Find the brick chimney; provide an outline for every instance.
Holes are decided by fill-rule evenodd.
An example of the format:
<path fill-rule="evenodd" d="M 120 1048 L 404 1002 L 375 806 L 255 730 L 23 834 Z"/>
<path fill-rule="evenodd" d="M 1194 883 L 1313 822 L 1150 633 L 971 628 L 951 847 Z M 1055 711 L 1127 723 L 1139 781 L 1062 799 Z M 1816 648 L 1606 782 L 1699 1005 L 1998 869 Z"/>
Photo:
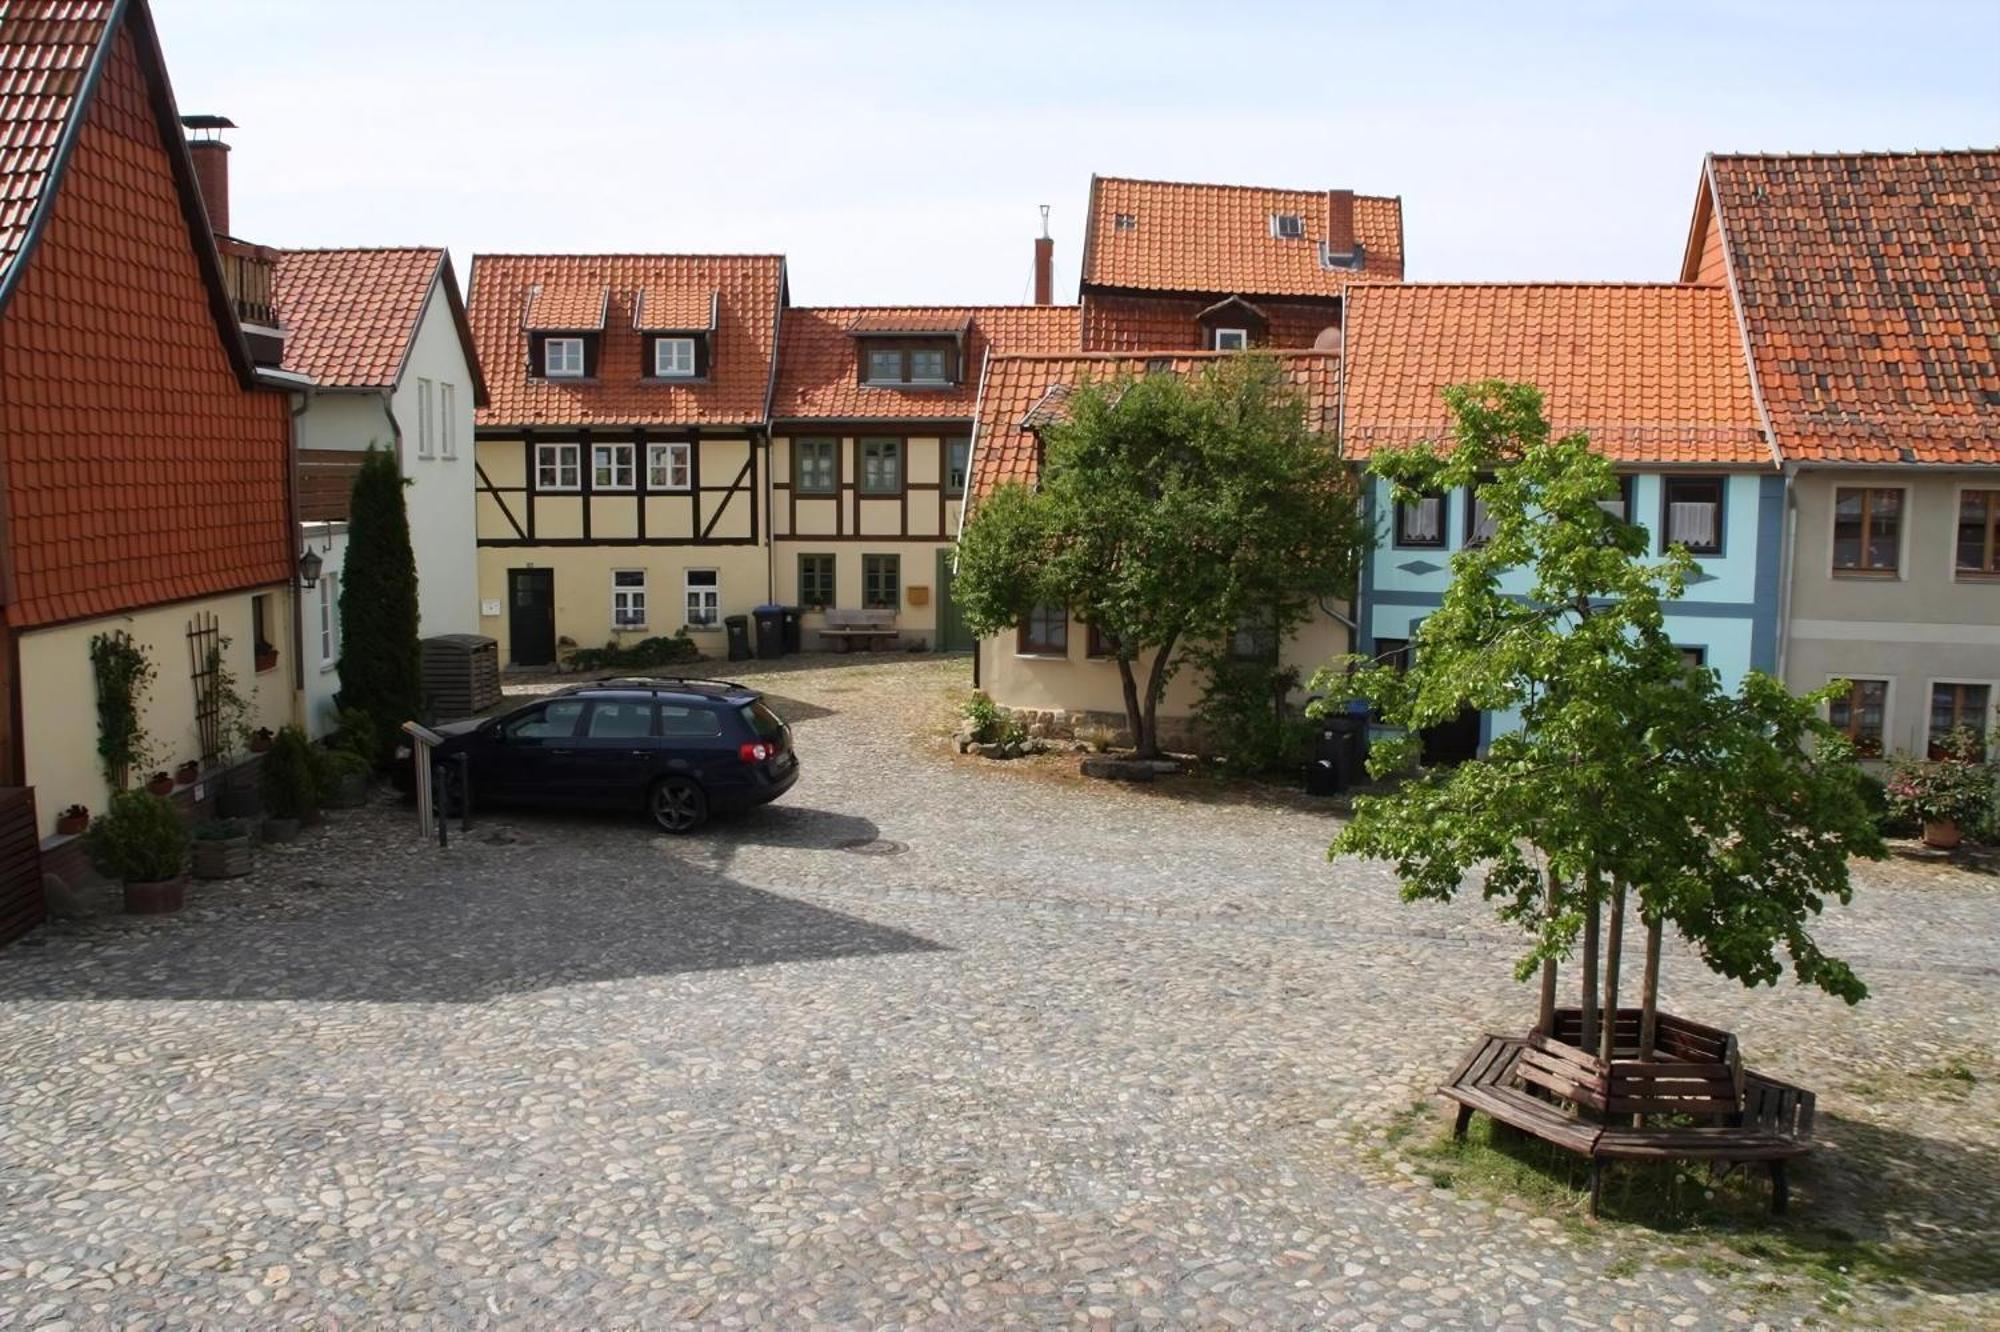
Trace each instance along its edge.
<path fill-rule="evenodd" d="M 1328 190 L 1328 221 L 1326 247 L 1329 254 L 1335 256 L 1352 255 L 1355 251 L 1354 194 L 1352 190 Z"/>
<path fill-rule="evenodd" d="M 1034 257 L 1034 304 L 1043 307 L 1053 304 L 1053 242 L 1048 232 L 1049 205 L 1041 205 L 1042 235 L 1035 240 Z"/>
<path fill-rule="evenodd" d="M 214 232 L 225 236 L 230 234 L 228 144 L 221 140 L 219 131 L 235 127 L 227 118 L 213 115 L 190 115 L 182 117 L 183 126 L 190 131 L 187 143 L 202 197 Z"/>

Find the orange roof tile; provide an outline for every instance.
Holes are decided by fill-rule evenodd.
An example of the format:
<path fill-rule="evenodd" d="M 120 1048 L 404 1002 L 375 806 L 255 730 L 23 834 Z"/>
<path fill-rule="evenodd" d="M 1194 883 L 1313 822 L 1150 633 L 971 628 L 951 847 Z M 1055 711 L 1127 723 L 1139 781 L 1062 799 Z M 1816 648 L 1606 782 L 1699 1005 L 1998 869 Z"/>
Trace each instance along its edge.
<path fill-rule="evenodd" d="M 1000 307 L 794 308 L 785 312 L 778 384 L 772 411 L 773 418 L 805 420 L 971 419 L 976 405 L 978 369 L 989 348 L 998 353 L 1069 351 L 1077 347 L 1079 311 L 1076 306 L 1004 306 Z M 962 383 L 944 389 L 905 389 L 859 384 L 856 333 L 948 332 L 964 328 Z"/>
<path fill-rule="evenodd" d="M 312 377 L 319 385 L 334 387 L 394 387 L 433 285 L 449 262 L 444 249 L 418 248 L 279 250 L 273 276 L 273 303 L 286 335 L 283 369 Z"/>
<path fill-rule="evenodd" d="M 0 284 L 6 281 L 14 259 L 25 243 L 37 208 L 48 185 L 63 130 L 78 93 L 83 89 L 92 56 L 101 48 L 113 6 L 108 0 L 43 0 L 0 7 L 0 153 Z"/>
<path fill-rule="evenodd" d="M 1040 448 L 1035 432 L 1064 418 L 1067 397 L 1079 387 L 1164 370 L 1179 374 L 1195 372 L 1233 353 L 1179 353 L 1150 357 L 1092 354 L 994 355 L 988 359 L 983 377 L 970 459 L 970 493 L 974 500 L 1005 484 L 1033 484 L 1039 470 Z M 1287 352 L 1278 354 L 1288 378 L 1306 393 L 1308 404 L 1323 429 L 1333 430 L 1340 356 L 1330 352 Z"/>
<path fill-rule="evenodd" d="M 683 288 L 660 286 L 641 289 L 634 301 L 633 327 L 642 332 L 688 332 L 713 330 L 719 293 L 713 288 Z"/>
<path fill-rule="evenodd" d="M 521 327 L 530 332 L 578 332 L 601 330 L 606 322 L 610 292 L 608 286 L 594 282 L 535 284 L 529 287 Z"/>
<path fill-rule="evenodd" d="M 1727 293 L 1722 288 L 1687 285 L 1559 284 L 1417 284 L 1356 286 L 1347 293 L 1341 438 L 1345 455 L 1365 459 L 1375 446 L 1444 438 L 1451 424 L 1440 393 L 1447 386 L 1492 378 L 1531 382 L 1541 390 L 1548 418 L 1556 433 L 1585 430 L 1602 453 L 1630 463 L 1773 465 L 1773 455 L 1763 435 Z"/>
<path fill-rule="evenodd" d="M 766 417 L 786 269 L 779 256 L 602 255 L 475 255 L 470 303 L 471 324 L 491 402 L 475 414 L 479 426 L 760 424 Z M 547 380 L 529 374 L 528 335 L 522 317 L 531 287 L 555 290 L 606 289 L 610 292 L 596 376 L 587 380 Z M 651 379 L 644 364 L 643 333 L 633 327 L 632 306 L 641 290 L 715 290 L 718 298 L 708 377 L 703 381 L 678 385 Z"/>
<path fill-rule="evenodd" d="M 1082 272 L 1083 287 L 1258 296 L 1331 296 L 1355 281 L 1400 281 L 1404 272 L 1401 199 L 1351 195 L 1352 229 L 1363 250 L 1363 267 L 1329 266 L 1322 257 L 1337 199 L 1334 191 L 1306 191 L 1093 177 Z M 1301 234 L 1295 238 L 1274 235 L 1274 216 L 1298 217 Z"/>
<path fill-rule="evenodd" d="M 2000 164 L 2000 150 L 1795 156 L 1711 156 L 1702 187 L 1718 221 L 1762 399 L 1786 459 L 1859 463 L 2000 464 Z M 1703 245 L 1691 241 L 1692 263 Z"/>

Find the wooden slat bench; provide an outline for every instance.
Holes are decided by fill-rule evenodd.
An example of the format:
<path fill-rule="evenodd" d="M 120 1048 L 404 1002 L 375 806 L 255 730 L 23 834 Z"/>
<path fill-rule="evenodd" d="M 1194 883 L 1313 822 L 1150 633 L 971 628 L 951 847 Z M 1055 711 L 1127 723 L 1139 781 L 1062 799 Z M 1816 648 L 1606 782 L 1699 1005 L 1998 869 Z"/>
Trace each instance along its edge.
<path fill-rule="evenodd" d="M 1597 1062 L 1575 1048 L 1545 1037 L 1518 1038 L 1487 1034 L 1472 1049 L 1439 1092 L 1459 1105 L 1453 1136 L 1463 1138 L 1476 1111 L 1589 1159 L 1592 1167 L 1590 1215 L 1597 1215 L 1605 1161 L 1660 1159 L 1766 1163 L 1772 1181 L 1772 1212 L 1782 1214 L 1789 1204 L 1786 1162 L 1811 1150 L 1814 1094 L 1747 1070 L 1693 1060 L 1671 1058 L 1638 1064 L 1619 1060 L 1606 1096 L 1592 1086 Z M 1644 1123 L 1647 1116 L 1710 1119 L 1706 1124 Z M 1597 1122 L 1586 1114 L 1628 1122 Z"/>
<path fill-rule="evenodd" d="M 852 609 L 830 608 L 825 611 L 825 622 L 820 631 L 823 638 L 841 642 L 843 651 L 851 651 L 854 643 L 860 642 L 872 650 L 877 643 L 886 640 L 892 644 L 900 635 L 895 623 L 896 612 L 888 609 Z"/>

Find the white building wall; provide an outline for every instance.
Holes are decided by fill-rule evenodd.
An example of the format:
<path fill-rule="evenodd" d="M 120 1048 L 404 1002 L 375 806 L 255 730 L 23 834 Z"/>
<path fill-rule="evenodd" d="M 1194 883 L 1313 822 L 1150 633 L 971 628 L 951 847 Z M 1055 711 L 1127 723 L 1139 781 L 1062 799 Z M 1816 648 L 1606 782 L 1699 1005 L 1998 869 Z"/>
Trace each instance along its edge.
<path fill-rule="evenodd" d="M 318 739 L 336 730 L 337 712 L 339 638 L 338 593 L 344 582 L 344 560 L 348 546 L 345 524 L 302 524 L 302 538 L 323 561 L 320 585 L 300 592 L 300 640 L 302 685 L 300 703 L 301 714 L 309 734 Z"/>
<path fill-rule="evenodd" d="M 404 474 L 413 482 L 406 493 L 419 585 L 420 632 L 423 636 L 480 631 L 474 498 L 473 379 L 442 283 L 434 283 L 391 404 L 401 431 Z M 423 419 L 424 385 L 428 382 L 431 419 L 427 434 Z"/>

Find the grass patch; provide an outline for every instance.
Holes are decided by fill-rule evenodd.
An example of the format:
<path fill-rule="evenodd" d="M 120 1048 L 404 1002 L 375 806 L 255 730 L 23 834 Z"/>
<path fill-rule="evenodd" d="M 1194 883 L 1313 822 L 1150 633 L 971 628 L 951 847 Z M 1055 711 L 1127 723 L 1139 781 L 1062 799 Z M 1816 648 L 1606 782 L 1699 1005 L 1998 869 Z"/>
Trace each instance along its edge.
<path fill-rule="evenodd" d="M 1941 1064 L 1920 1071 L 1915 1075 L 1921 1079 L 1940 1084 L 1959 1095 L 1964 1095 L 1978 1083 L 1978 1076 L 1963 1058 L 1954 1057 Z"/>

